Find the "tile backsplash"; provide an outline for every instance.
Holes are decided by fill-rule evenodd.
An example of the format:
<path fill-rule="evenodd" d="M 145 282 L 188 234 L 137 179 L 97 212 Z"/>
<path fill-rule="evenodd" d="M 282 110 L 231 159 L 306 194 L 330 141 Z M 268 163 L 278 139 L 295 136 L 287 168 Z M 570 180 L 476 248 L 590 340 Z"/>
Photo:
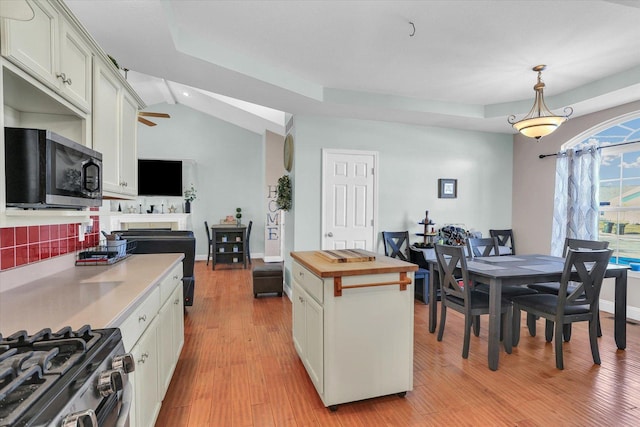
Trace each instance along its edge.
<path fill-rule="evenodd" d="M 0 228 L 0 271 L 6 270 L 30 264 L 47 259 L 52 258 L 95 246 L 99 244 L 99 224 L 98 216 L 91 216 L 93 226 L 85 235 L 84 241 L 79 242 L 79 223 L 70 224 L 37 225 Z"/>

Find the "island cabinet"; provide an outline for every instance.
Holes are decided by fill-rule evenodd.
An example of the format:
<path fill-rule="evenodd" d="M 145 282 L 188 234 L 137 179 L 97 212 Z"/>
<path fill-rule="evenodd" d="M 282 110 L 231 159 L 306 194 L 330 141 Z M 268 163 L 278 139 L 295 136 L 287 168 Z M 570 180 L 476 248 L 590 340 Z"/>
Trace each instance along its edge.
<path fill-rule="evenodd" d="M 413 272 L 417 270 L 417 265 L 371 253 L 368 260 L 352 262 L 325 256 L 323 251 L 292 252 L 293 326 L 293 340 L 295 348 L 325 406 L 335 411 L 338 404 L 392 394 L 403 396 L 413 388 Z M 329 251 L 334 255 L 339 251 Z"/>

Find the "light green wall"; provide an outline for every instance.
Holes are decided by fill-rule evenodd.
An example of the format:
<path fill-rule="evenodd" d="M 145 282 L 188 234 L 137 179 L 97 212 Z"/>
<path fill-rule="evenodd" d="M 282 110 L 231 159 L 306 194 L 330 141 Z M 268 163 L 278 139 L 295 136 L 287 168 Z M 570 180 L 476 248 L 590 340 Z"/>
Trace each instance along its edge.
<path fill-rule="evenodd" d="M 241 207 L 243 212 L 243 222 L 254 221 L 251 239 L 251 253 L 262 253 L 264 249 L 264 177 L 264 145 L 263 136 L 181 105 L 158 104 L 148 107 L 148 111 L 165 112 L 171 115 L 170 119 L 151 119 L 159 125 L 154 127 L 138 126 L 138 158 L 154 158 L 192 160 L 194 184 L 197 190 L 198 199 L 192 204 L 192 221 L 197 243 L 196 251 L 198 259 L 206 259 L 207 249 L 207 240 L 204 227 L 204 220 L 208 221 L 210 225 L 235 212 L 235 207 Z M 182 184 L 189 185 L 190 181 Z"/>
<path fill-rule="evenodd" d="M 385 230 L 408 230 L 412 233 L 420 231 L 419 223 L 427 209 L 439 228 L 448 223 L 459 223 L 487 234 L 490 228 L 511 227 L 513 141 L 511 135 L 507 135 L 407 125 L 394 123 L 316 117 L 294 116 L 295 144 L 293 178 L 294 193 L 292 214 L 287 216 L 285 252 L 319 249 L 321 244 L 321 149 L 326 148 L 377 151 L 379 155 L 379 199 L 378 232 Z M 437 178 L 453 178 L 458 180 L 458 197 L 454 199 L 437 199 Z M 379 240 L 377 250 L 382 253 L 382 244 Z"/>

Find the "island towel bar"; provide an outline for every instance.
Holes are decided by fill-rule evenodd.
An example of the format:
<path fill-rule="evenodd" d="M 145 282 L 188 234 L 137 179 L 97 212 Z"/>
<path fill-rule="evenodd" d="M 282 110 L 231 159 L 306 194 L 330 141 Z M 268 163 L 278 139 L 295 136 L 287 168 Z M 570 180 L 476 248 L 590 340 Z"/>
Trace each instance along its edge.
<path fill-rule="evenodd" d="M 400 291 L 405 291 L 408 285 L 412 283 L 411 279 L 407 277 L 407 272 L 399 272 L 399 280 L 395 281 L 391 281 L 375 283 L 366 284 L 348 285 L 342 286 L 342 277 L 338 276 L 334 277 L 334 297 L 342 296 L 342 290 L 347 289 L 369 287 L 392 285 L 396 284 L 400 285 Z"/>

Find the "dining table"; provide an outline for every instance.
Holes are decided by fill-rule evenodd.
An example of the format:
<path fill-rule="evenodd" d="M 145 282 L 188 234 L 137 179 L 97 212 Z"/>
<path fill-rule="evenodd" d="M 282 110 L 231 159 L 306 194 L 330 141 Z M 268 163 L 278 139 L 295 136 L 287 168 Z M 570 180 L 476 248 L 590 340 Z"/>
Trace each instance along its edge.
<path fill-rule="evenodd" d="M 491 370 L 497 370 L 499 362 L 500 329 L 502 292 L 502 287 L 509 285 L 524 285 L 543 282 L 559 282 L 564 268 L 565 258 L 546 255 L 533 254 L 529 255 L 512 255 L 468 258 L 467 267 L 470 281 L 489 285 L 490 309 L 488 331 L 488 365 Z M 614 337 L 618 349 L 624 350 L 626 346 L 627 283 L 627 275 L 628 265 L 609 264 L 605 274 L 605 278 L 615 278 L 614 307 Z M 436 293 L 439 286 L 439 277 L 437 259 L 427 259 L 429 266 L 429 332 L 434 333 L 436 328 L 437 318 L 437 308 Z"/>

